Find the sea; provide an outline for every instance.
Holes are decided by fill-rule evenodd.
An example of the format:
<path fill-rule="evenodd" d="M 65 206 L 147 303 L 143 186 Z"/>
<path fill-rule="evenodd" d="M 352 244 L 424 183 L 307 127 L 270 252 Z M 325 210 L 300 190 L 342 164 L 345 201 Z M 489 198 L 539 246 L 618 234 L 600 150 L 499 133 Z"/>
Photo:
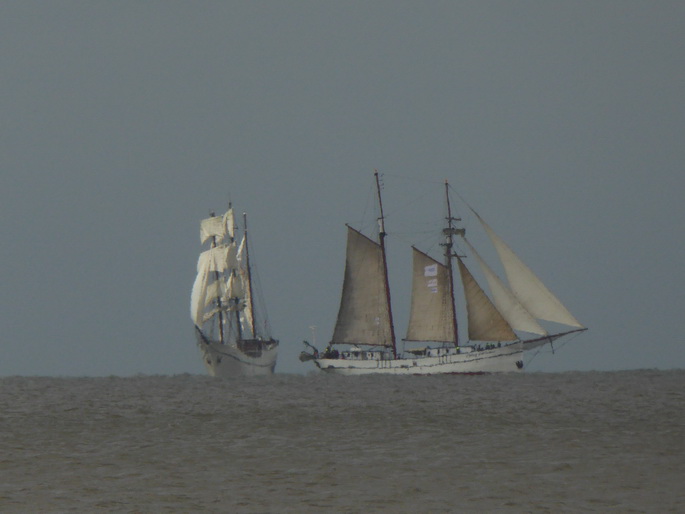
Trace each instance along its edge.
<path fill-rule="evenodd" d="M 490 512 L 562 512 L 685 513 L 685 370 L 640 370 L 612 372 L 520 373 L 466 376 L 344 377 L 321 374 L 287 375 L 246 379 L 218 379 L 197 375 L 76 378 L 0 377 L 0 513 L 101 512 L 144 513 L 172 512 L 213 513 L 389 512 L 393 513 Z"/>

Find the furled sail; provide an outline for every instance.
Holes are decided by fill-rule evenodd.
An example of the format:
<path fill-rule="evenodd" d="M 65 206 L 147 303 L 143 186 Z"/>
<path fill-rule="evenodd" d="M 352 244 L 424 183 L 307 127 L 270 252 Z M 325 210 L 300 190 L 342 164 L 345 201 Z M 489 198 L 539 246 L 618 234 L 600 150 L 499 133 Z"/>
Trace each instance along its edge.
<path fill-rule="evenodd" d="M 470 248 L 471 252 L 478 262 L 488 282 L 493 299 L 493 302 L 499 312 L 514 330 L 519 330 L 536 334 L 547 335 L 547 331 L 540 325 L 492 270 L 482 258 L 468 240 L 464 236 L 464 240 Z"/>
<path fill-rule="evenodd" d="M 474 210 L 473 212 L 477 217 L 490 238 L 498 253 L 506 274 L 511 290 L 521 303 L 535 318 L 559 323 L 580 328 L 584 328 L 566 308 L 549 290 L 532 271 L 520 259 L 510 248 Z"/>
<path fill-rule="evenodd" d="M 457 258 L 466 301 L 468 327 L 468 335 L 470 340 L 487 341 L 510 341 L 518 339 L 511 327 L 499 312 L 476 281 L 459 256 Z"/>
<path fill-rule="evenodd" d="M 453 307 L 450 294 L 449 270 L 446 266 L 413 247 L 413 274 L 410 319 L 405 340 L 416 341 L 426 341 L 455 342 L 453 315 Z"/>
<path fill-rule="evenodd" d="M 386 299 L 383 258 L 380 245 L 348 226 L 348 230 L 345 273 L 341 301 L 337 320 L 332 340 L 332 344 L 355 344 L 392 346 L 390 315 Z"/>

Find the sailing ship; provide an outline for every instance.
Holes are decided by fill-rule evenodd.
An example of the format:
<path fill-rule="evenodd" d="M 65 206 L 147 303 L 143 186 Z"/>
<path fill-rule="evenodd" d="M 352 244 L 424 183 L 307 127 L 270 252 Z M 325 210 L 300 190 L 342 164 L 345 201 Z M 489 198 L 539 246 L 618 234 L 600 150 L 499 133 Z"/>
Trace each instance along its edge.
<path fill-rule="evenodd" d="M 376 171 L 375 178 L 380 215 L 378 241 L 373 240 L 348 225 L 345 272 L 339 313 L 331 341 L 323 353 L 305 340 L 305 349 L 300 356 L 301 361 L 313 361 L 318 368 L 326 372 L 347 375 L 378 374 L 443 374 L 513 372 L 524 368 L 524 352 L 548 344 L 564 336 L 587 330 L 550 291 L 478 214 L 470 207 L 492 242 L 502 263 L 508 284 L 498 277 L 482 258 L 466 237 L 465 229 L 456 227 L 454 223 L 462 220 L 452 216 L 448 181 L 445 182 L 446 226 L 442 229 L 444 253 L 442 262 L 414 247 L 410 316 L 403 349 L 397 346 L 393 320 L 387 268 L 385 239 L 386 235 L 379 177 Z M 460 276 L 466 305 L 467 341 L 460 341 L 454 287 L 454 260 Z M 483 290 L 465 264 L 465 256 L 455 251 L 455 238 L 459 238 L 481 268 L 488 284 L 492 299 Z M 564 330 L 551 332 L 542 326 L 540 320 L 566 326 Z"/>
<path fill-rule="evenodd" d="M 197 342 L 205 365 L 210 375 L 223 377 L 238 376 L 271 375 L 274 371 L 279 343 L 270 336 L 266 317 L 259 318 L 256 306 L 248 242 L 247 215 L 243 214 L 243 239 L 238 243 L 233 208 L 229 205 L 227 212 L 221 216 L 216 216 L 212 213 L 210 217 L 201 221 L 200 229 L 201 245 L 209 244 L 209 248 L 201 252 L 197 266 L 197 275 L 192 288 L 190 309 L 191 317 L 194 323 Z"/>

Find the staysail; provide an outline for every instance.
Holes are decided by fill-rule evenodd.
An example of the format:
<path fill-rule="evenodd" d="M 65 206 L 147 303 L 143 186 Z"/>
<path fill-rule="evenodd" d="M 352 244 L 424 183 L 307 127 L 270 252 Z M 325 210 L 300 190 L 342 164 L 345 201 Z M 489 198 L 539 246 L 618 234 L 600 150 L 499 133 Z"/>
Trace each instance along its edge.
<path fill-rule="evenodd" d="M 418 341 L 455 342 L 453 319 L 453 307 L 450 294 L 449 272 L 448 267 L 413 247 L 413 273 L 410 319 L 405 340 Z"/>
<path fill-rule="evenodd" d="M 468 322 L 468 335 L 470 340 L 489 341 L 512 341 L 518 339 L 509 324 L 495 307 L 469 271 L 460 257 L 456 255 L 465 296 Z"/>
<path fill-rule="evenodd" d="M 471 252 L 476 259 L 487 280 L 493 298 L 493 302 L 499 312 L 513 329 L 541 335 L 547 335 L 547 331 L 543 328 L 525 308 L 514 295 L 481 257 L 476 250 L 465 237 L 463 239 L 469 247 Z"/>
<path fill-rule="evenodd" d="M 381 346 L 392 346 L 390 315 L 386 298 L 383 257 L 381 246 L 356 230 L 348 226 L 345 275 L 341 300 L 338 316 L 331 344 L 357 344 Z"/>
<path fill-rule="evenodd" d="M 585 328 L 578 321 L 529 268 L 474 210 L 473 211 L 494 245 L 497 251 L 505 271 L 506 277 L 512 292 L 531 315 L 538 319 L 555 322 L 579 328 Z"/>

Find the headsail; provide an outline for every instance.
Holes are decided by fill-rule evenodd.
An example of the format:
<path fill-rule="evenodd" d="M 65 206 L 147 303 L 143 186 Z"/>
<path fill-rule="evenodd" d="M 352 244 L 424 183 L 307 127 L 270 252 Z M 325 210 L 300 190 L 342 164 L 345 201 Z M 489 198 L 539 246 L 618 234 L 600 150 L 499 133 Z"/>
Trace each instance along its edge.
<path fill-rule="evenodd" d="M 473 211 L 490 238 L 498 253 L 506 274 L 511 290 L 528 312 L 538 319 L 555 322 L 579 328 L 585 328 L 578 321 L 511 249 L 474 210 Z"/>
<path fill-rule="evenodd" d="M 468 335 L 470 340 L 489 341 L 512 341 L 518 339 L 509 324 L 496 308 L 476 281 L 459 256 L 456 256 L 458 263 L 466 301 L 468 324 Z"/>
<path fill-rule="evenodd" d="M 348 226 L 348 230 L 345 273 L 341 301 L 337 320 L 332 340 L 332 344 L 356 344 L 386 346 L 392 346 L 390 315 L 385 290 L 384 266 L 381 246 L 354 229 Z"/>
<path fill-rule="evenodd" d="M 435 260 L 426 254 L 413 247 L 413 274 L 410 318 L 405 340 L 416 341 L 427 341 L 450 342 L 455 343 L 452 306 L 450 294 L 449 271 L 445 265 Z"/>
<path fill-rule="evenodd" d="M 539 324 L 480 256 L 480 255 L 465 237 L 463 238 L 469 247 L 471 252 L 478 262 L 488 282 L 495 306 L 504 318 L 514 330 L 519 330 L 536 334 L 547 335 L 547 331 Z"/>

